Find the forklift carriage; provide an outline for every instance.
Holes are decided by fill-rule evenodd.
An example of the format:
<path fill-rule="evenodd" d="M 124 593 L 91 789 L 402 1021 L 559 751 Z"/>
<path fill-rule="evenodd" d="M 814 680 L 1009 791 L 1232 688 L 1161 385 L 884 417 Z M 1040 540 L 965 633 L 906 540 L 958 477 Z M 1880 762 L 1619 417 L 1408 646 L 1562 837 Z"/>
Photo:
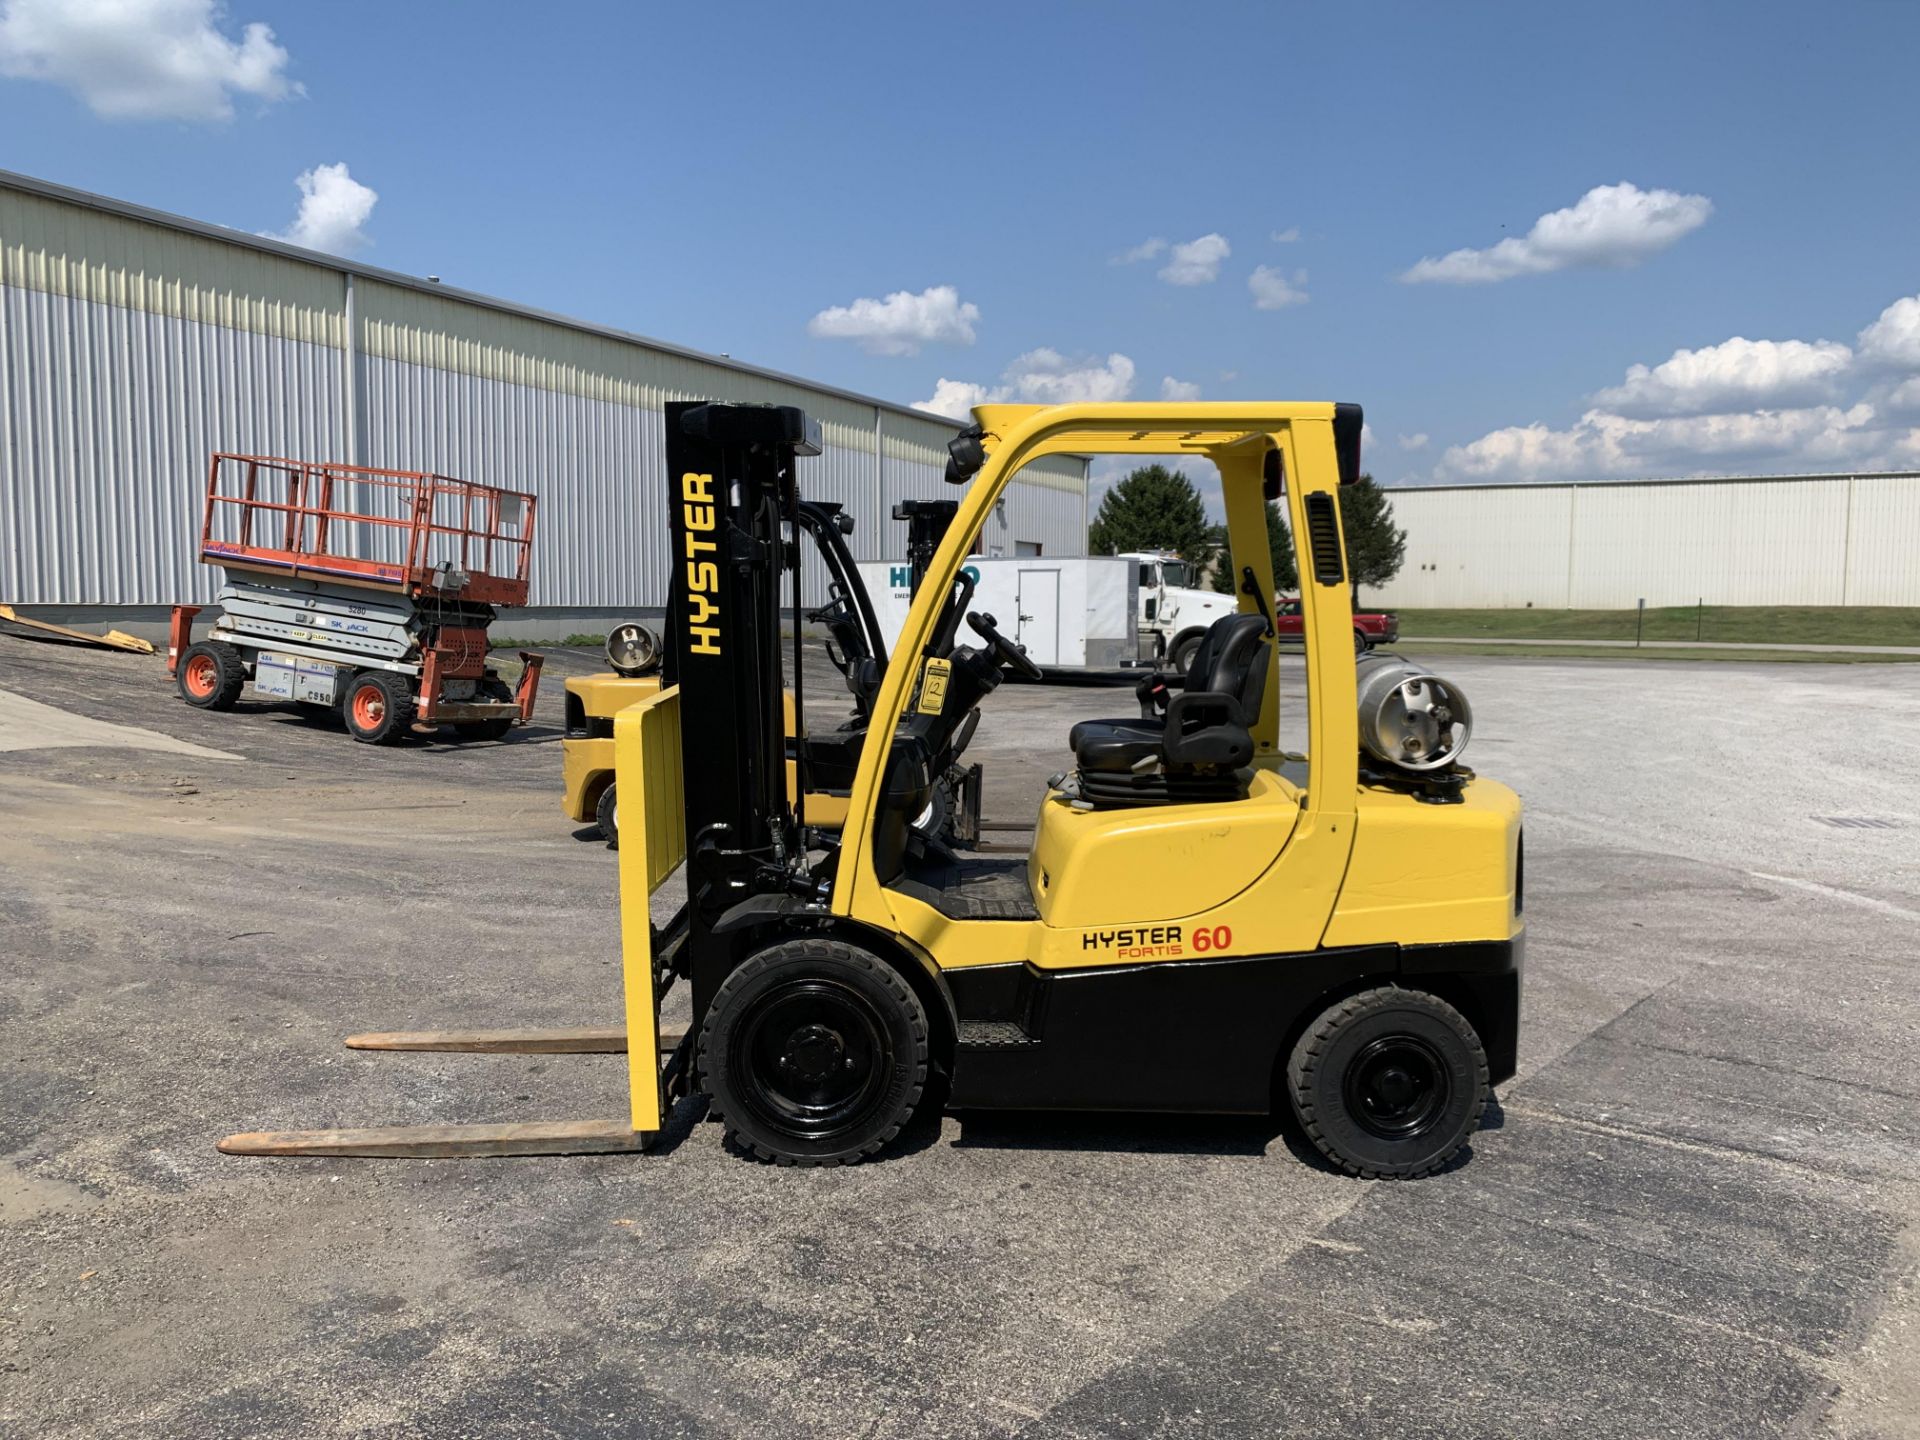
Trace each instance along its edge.
<path fill-rule="evenodd" d="M 807 747 L 793 800 L 787 789 L 780 580 L 795 574 L 779 541 L 798 504 L 795 456 L 815 452 L 817 427 L 796 409 L 674 402 L 666 415 L 673 582 L 662 688 L 616 715 L 625 1030 L 453 1032 L 357 1037 L 348 1043 L 387 1049 L 626 1049 L 630 1111 L 625 1121 L 252 1134 L 228 1137 L 222 1149 L 249 1154 L 491 1154 L 646 1148 L 676 1099 L 703 1094 L 737 1147 L 777 1163 L 848 1164 L 880 1151 L 903 1127 L 940 1071 L 951 1109 L 1040 1108 L 1263 1114 L 1283 1107 L 1332 1163 L 1354 1176 L 1428 1175 L 1461 1155 L 1491 1091 L 1515 1070 L 1523 940 L 1520 805 L 1513 791 L 1458 764 L 1469 721 L 1459 689 L 1394 657 L 1355 656 L 1337 488 L 1359 475 L 1360 408 L 1326 403 L 1184 403 L 982 407 L 953 444 L 948 479 L 969 484 L 877 686 L 837 835 L 807 819 Z M 963 562 L 983 521 L 1020 467 L 1047 454 L 1204 455 L 1222 476 L 1239 609 L 1215 622 L 1185 675 L 1144 680 L 1137 715 L 1083 721 L 1062 739 L 1074 762 L 1038 795 L 1033 850 L 1021 860 L 965 854 L 914 828 L 952 743 L 1009 669 L 1032 665 L 989 616 L 970 611 Z M 1310 755 L 1283 753 L 1265 505 L 1283 496 L 1300 548 Z M 668 925 L 653 924 L 649 899 L 682 866 L 687 900 Z M 661 1032 L 660 996 L 680 981 L 690 987 L 691 1028 Z M 962 617 L 978 644 L 956 642 Z"/>
<path fill-rule="evenodd" d="M 258 695 L 338 709 L 354 739 L 379 744 L 446 724 L 462 737 L 499 738 L 532 715 L 543 657 L 523 652 L 521 679 L 511 688 L 489 662 L 488 629 L 500 607 L 526 604 L 535 501 L 533 495 L 432 474 L 222 453 L 210 463 L 198 557 L 228 572 L 218 598 L 222 616 L 206 638 L 195 643 L 190 632 L 200 607 L 173 608 L 167 662 L 182 699 L 200 709 L 229 710 L 249 682 Z"/>

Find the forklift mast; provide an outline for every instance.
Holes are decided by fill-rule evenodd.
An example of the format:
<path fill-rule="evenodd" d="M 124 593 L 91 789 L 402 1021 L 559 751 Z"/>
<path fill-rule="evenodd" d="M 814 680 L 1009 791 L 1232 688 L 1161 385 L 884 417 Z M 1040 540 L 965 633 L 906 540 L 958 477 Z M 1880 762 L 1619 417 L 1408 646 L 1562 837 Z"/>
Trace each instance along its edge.
<path fill-rule="evenodd" d="M 668 655 L 674 663 L 669 677 L 679 685 L 687 858 L 687 919 L 695 1014 L 703 1013 L 722 968 L 700 963 L 715 925 L 728 909 L 758 894 L 788 890 L 795 879 L 789 865 L 805 862 L 800 826 L 786 795 L 779 579 L 786 570 L 782 521 L 797 521 L 796 456 L 819 453 L 819 427 L 795 407 L 670 402 L 666 408 L 667 456 L 671 503 Z"/>
<path fill-rule="evenodd" d="M 959 502 L 954 500 L 909 499 L 896 503 L 892 510 L 892 519 L 908 524 L 908 557 L 910 569 L 910 591 L 915 596 L 939 546 L 958 511 Z"/>

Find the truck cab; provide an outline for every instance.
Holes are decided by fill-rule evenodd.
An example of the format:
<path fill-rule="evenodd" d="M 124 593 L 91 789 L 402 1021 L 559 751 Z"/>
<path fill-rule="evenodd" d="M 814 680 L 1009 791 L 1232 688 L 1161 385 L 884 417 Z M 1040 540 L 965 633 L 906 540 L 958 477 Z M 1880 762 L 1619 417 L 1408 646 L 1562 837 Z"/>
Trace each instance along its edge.
<path fill-rule="evenodd" d="M 1142 650 L 1176 671 L 1187 669 L 1212 623 L 1238 609 L 1236 597 L 1195 587 L 1194 567 L 1177 553 L 1166 551 L 1123 552 L 1120 557 L 1138 566 L 1138 629 Z"/>

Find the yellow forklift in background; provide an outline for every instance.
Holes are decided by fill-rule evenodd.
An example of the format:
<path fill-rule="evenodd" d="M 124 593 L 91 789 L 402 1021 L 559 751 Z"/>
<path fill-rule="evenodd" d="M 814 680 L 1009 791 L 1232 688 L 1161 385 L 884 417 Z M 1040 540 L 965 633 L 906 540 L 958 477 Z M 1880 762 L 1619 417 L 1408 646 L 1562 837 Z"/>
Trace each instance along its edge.
<path fill-rule="evenodd" d="M 948 1107 L 1246 1113 L 1288 1108 L 1330 1163 L 1361 1177 L 1419 1177 L 1449 1164 L 1468 1144 L 1492 1087 L 1515 1073 L 1523 943 L 1521 807 L 1513 791 L 1458 764 L 1472 721 L 1459 688 L 1391 656 L 1355 657 L 1337 488 L 1360 475 L 1360 408 L 1326 403 L 1169 403 L 983 407 L 950 448 L 949 480 L 969 487 L 874 693 L 837 832 L 809 815 L 809 747 L 794 749 L 801 782 L 788 798 L 780 585 L 790 575 L 779 538 L 799 506 L 795 457 L 818 452 L 818 426 L 793 407 L 669 403 L 666 420 L 673 577 L 662 688 L 615 715 L 629 1114 L 619 1121 L 253 1134 L 228 1138 L 222 1149 L 252 1154 L 497 1154 L 646 1148 L 677 1098 L 702 1095 L 739 1148 L 780 1164 L 849 1164 L 884 1150 L 943 1073 Z M 1033 664 L 971 600 L 962 564 L 981 525 L 1022 465 L 1057 453 L 1205 456 L 1221 474 L 1239 608 L 1214 622 L 1184 675 L 1142 684 L 1139 714 L 1082 722 L 1059 739 L 1072 764 L 1036 794 L 1035 845 L 1024 859 L 962 854 L 917 828 L 944 756 L 1011 669 Z M 1300 553 L 1309 754 L 1282 752 L 1266 504 L 1283 496 Z M 496 1032 L 450 1045 L 444 1033 L 380 1039 L 380 1048 L 553 1048 L 551 1032 Z M 691 1026 L 662 1032 L 660 996 L 679 982 L 690 988 Z M 649 899 L 677 874 L 687 899 L 666 923 L 655 923 Z"/>
<path fill-rule="evenodd" d="M 846 724 L 808 740 L 813 753 L 808 813 L 811 824 L 837 829 L 843 818 L 854 763 L 888 654 L 874 609 L 846 540 L 855 524 L 837 503 L 802 500 L 798 507 L 799 529 L 809 538 L 824 578 L 826 602 L 803 613 L 805 622 L 824 629 L 826 654 L 845 681 L 853 704 Z M 613 720 L 618 711 L 659 691 L 662 648 L 657 634 L 642 623 L 627 622 L 610 631 L 605 644 L 611 670 L 566 680 L 563 750 L 563 810 L 570 820 L 595 824 L 607 844 L 618 846 Z M 979 841 L 980 768 L 957 763 L 970 733 L 959 739 L 921 825 L 950 844 L 970 845 Z M 907 523 L 907 559 L 914 593 L 959 506 L 956 501 L 915 499 L 895 504 L 892 518 Z M 797 732 L 791 689 L 786 690 L 786 728 L 791 743 Z M 790 802 L 798 782 L 798 762 L 789 753 L 787 782 Z"/>

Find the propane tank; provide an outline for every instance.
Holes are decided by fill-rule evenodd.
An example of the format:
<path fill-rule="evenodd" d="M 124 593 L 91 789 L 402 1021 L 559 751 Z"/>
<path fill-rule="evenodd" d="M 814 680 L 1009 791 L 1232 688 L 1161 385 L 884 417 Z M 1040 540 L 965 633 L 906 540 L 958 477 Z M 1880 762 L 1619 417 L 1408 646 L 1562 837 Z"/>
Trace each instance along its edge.
<path fill-rule="evenodd" d="M 1471 733 L 1471 709 L 1463 693 L 1453 684 L 1393 655 L 1368 654 L 1357 661 L 1359 736 L 1363 749 L 1381 762 L 1407 772 L 1437 771 L 1453 763 L 1465 748 Z"/>

